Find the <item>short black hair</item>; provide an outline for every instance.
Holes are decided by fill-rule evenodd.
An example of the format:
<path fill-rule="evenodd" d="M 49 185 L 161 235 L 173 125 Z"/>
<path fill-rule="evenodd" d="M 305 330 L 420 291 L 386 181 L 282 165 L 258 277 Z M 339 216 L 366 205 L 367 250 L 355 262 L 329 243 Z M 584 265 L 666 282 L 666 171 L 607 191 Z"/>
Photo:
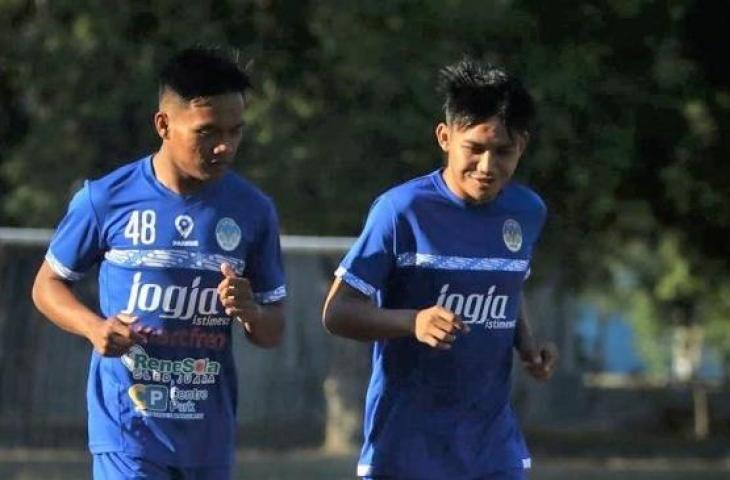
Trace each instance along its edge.
<path fill-rule="evenodd" d="M 533 98 L 520 81 L 505 70 L 490 63 L 480 63 L 467 56 L 458 62 L 442 68 L 440 72 L 439 89 L 445 98 L 443 108 L 447 124 L 463 127 L 470 127 L 483 122 L 496 115 L 502 120 L 510 135 L 514 132 L 527 133 L 532 131 L 535 115 L 535 106 Z"/>
<path fill-rule="evenodd" d="M 219 47 L 197 46 L 182 50 L 171 58 L 159 72 L 159 92 L 160 98 L 166 90 L 171 90 L 186 100 L 223 94 L 239 92 L 244 95 L 251 86 L 249 77 L 245 71 L 241 69 L 233 52 Z"/>

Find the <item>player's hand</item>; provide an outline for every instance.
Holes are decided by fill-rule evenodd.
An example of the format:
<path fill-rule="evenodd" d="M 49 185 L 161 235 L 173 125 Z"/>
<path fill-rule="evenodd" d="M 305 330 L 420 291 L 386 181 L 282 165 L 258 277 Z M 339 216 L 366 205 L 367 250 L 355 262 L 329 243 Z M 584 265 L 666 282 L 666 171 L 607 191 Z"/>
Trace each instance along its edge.
<path fill-rule="evenodd" d="M 100 321 L 94 325 L 87 336 L 98 353 L 103 356 L 108 357 L 118 357 L 127 352 L 132 345 L 137 344 L 143 344 L 147 343 L 149 335 L 153 333 L 152 327 L 141 327 L 137 323 L 137 317 L 122 313 L 120 313 Z"/>
<path fill-rule="evenodd" d="M 440 306 L 434 306 L 417 312 L 414 324 L 414 334 L 417 340 L 434 348 L 444 350 L 450 349 L 452 344 L 457 339 L 457 333 L 467 333 L 469 329 L 468 325 L 462 322 L 460 318 L 452 312 Z"/>
<path fill-rule="evenodd" d="M 520 357 L 527 372 L 536 379 L 541 381 L 549 379 L 554 374 L 558 359 L 558 351 L 556 345 L 551 342 L 547 342 L 541 345 L 530 347 L 520 352 Z"/>
<path fill-rule="evenodd" d="M 238 277 L 232 267 L 227 263 L 223 263 L 220 268 L 224 278 L 219 284 L 217 288 L 220 300 L 224 307 L 226 315 L 236 318 L 240 322 L 245 323 L 254 324 L 260 320 L 262 314 L 261 307 L 254 299 L 253 293 L 249 281 L 245 278 Z"/>

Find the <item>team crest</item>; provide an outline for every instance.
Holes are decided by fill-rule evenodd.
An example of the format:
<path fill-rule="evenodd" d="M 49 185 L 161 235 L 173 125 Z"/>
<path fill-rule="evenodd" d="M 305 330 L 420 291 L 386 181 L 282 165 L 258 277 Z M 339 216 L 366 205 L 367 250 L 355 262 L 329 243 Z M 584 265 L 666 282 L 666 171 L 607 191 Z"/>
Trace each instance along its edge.
<path fill-rule="evenodd" d="M 241 238 L 241 230 L 234 220 L 228 217 L 226 217 L 219 220 L 215 228 L 216 240 L 221 248 L 226 251 L 232 251 L 239 245 Z"/>
<path fill-rule="evenodd" d="M 503 235 L 503 239 L 506 246 L 512 253 L 521 250 L 523 238 L 521 225 L 516 220 L 508 219 L 504 222 L 502 231 Z"/>
<path fill-rule="evenodd" d="M 187 239 L 194 227 L 194 223 L 192 218 L 187 215 L 178 215 L 175 219 L 175 227 L 176 229 L 183 239 Z"/>

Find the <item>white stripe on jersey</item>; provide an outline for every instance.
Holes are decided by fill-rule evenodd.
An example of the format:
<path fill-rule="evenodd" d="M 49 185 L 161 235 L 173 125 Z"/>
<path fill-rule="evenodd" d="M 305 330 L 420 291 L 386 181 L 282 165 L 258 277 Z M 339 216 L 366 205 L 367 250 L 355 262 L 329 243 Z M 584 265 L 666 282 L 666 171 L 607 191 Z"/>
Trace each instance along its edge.
<path fill-rule="evenodd" d="M 245 260 L 218 254 L 210 254 L 180 249 L 163 250 L 159 249 L 149 250 L 130 250 L 111 249 L 105 253 L 105 259 L 111 263 L 119 266 L 128 267 L 179 268 L 198 270 L 220 271 L 221 264 L 230 263 L 237 275 L 242 275 L 245 268 Z"/>
<path fill-rule="evenodd" d="M 371 465 L 363 464 L 358 464 L 357 467 L 357 471 L 356 473 L 358 477 L 364 477 L 368 476 L 372 473 L 372 469 L 373 470 Z"/>
<path fill-rule="evenodd" d="M 74 271 L 70 269 L 60 262 L 49 250 L 46 254 L 45 259 L 51 267 L 54 272 L 63 278 L 70 281 L 77 281 L 83 278 L 84 273 Z"/>
<path fill-rule="evenodd" d="M 397 255 L 397 265 L 400 267 L 409 267 L 411 266 L 444 270 L 489 271 L 527 272 L 529 268 L 529 260 L 520 259 L 498 258 L 490 258 L 447 256 L 410 252 Z"/>
<path fill-rule="evenodd" d="M 342 279 L 348 284 L 362 293 L 369 297 L 373 297 L 376 293 L 377 289 L 370 284 L 359 277 L 347 271 L 347 270 L 340 266 L 335 272 L 335 276 Z"/>
<path fill-rule="evenodd" d="M 287 293 L 286 290 L 286 286 L 282 285 L 271 291 L 258 293 L 254 293 L 254 298 L 258 304 L 267 304 L 276 302 L 286 297 Z"/>

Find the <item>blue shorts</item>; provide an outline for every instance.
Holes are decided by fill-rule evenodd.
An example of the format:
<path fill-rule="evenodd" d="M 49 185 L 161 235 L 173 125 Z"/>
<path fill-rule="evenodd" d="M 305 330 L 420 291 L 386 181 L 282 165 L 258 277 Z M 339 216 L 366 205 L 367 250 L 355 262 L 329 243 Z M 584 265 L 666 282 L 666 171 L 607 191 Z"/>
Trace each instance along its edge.
<path fill-rule="evenodd" d="M 133 457 L 119 452 L 93 454 L 93 480 L 228 480 L 231 476 L 231 466 L 181 468 L 158 464 L 146 459 Z"/>
<path fill-rule="evenodd" d="M 522 469 L 513 470 L 502 472 L 498 472 L 481 477 L 476 478 L 473 480 L 527 480 L 527 475 L 526 470 Z M 399 480 L 395 477 L 360 477 L 360 480 Z"/>

